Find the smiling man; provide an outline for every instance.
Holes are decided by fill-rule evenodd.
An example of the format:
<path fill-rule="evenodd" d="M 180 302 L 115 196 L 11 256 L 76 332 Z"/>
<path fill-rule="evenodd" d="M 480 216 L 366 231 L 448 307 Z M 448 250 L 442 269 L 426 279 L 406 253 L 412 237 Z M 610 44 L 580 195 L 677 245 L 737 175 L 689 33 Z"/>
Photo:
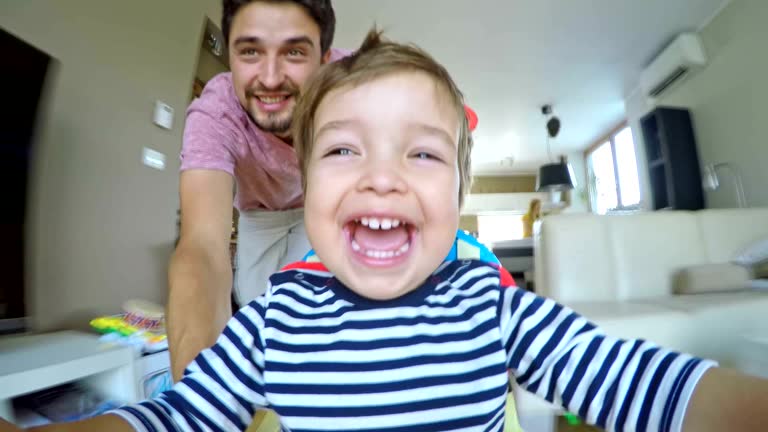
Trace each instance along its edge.
<path fill-rule="evenodd" d="M 237 301 L 243 305 L 266 290 L 268 276 L 286 263 L 298 260 L 309 250 L 303 223 L 303 200 L 299 167 L 290 136 L 294 108 L 303 84 L 324 63 L 342 57 L 343 53 L 331 49 L 335 28 L 335 14 L 330 0 L 223 0 L 222 28 L 229 48 L 231 73 L 218 75 L 207 84 L 202 96 L 189 107 L 183 141 L 180 188 L 182 222 L 180 239 L 169 270 L 170 293 L 169 298 L 168 329 L 174 378 L 180 378 L 186 365 L 203 349 L 213 344 L 230 316 L 230 295 L 233 283 L 229 244 L 233 204 L 240 213 L 237 265 L 234 286 Z"/>

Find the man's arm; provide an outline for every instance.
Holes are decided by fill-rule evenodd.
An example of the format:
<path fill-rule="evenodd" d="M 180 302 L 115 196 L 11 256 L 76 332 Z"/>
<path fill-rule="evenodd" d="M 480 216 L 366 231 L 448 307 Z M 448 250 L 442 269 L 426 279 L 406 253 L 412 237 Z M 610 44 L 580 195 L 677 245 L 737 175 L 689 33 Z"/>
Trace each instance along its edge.
<path fill-rule="evenodd" d="M 764 430 L 768 422 L 768 380 L 752 377 L 730 370 L 719 368 L 712 368 L 704 375 L 698 384 L 686 412 L 683 427 L 684 432 L 730 431 L 737 432 L 747 432 Z"/>
<path fill-rule="evenodd" d="M 182 172 L 180 180 L 181 222 L 180 240 L 171 260 L 169 271 L 169 300 L 167 318 L 167 325 L 173 377 L 177 382 L 182 376 L 185 368 L 203 349 L 212 346 L 231 316 L 231 303 L 232 273 L 229 244 L 231 229 L 233 197 L 233 179 L 227 172 L 211 170 L 191 170 Z"/>

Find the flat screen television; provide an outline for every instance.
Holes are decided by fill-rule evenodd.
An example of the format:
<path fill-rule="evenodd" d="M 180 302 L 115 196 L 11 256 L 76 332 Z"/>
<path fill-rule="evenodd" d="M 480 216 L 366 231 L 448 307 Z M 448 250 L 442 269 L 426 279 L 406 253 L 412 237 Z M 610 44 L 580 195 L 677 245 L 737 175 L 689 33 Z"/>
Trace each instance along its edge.
<path fill-rule="evenodd" d="M 26 328 L 26 318 L 29 312 L 25 300 L 26 289 L 25 264 L 27 222 L 28 190 L 35 135 L 44 87 L 51 60 L 47 54 L 0 28 L 0 50 L 5 60 L 0 68 L 0 81 L 3 85 L 3 102 L 0 111 L 0 184 L 4 193 L 0 197 L 0 262 L 0 334 L 22 331 Z"/>

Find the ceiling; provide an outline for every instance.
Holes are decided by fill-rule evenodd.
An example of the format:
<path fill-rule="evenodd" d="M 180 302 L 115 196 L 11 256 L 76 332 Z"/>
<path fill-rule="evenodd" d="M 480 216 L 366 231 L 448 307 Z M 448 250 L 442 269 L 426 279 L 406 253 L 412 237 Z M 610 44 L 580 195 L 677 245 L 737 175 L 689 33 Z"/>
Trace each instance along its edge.
<path fill-rule="evenodd" d="M 560 135 L 550 143 L 555 155 L 584 149 L 625 119 L 624 99 L 636 86 L 640 70 L 679 32 L 697 30 L 711 19 L 729 0 L 333 0 L 338 22 L 335 47 L 356 48 L 374 21 L 392 39 L 414 43 L 427 50 L 448 68 L 464 93 L 468 104 L 477 112 L 480 120 L 475 136 L 474 166 L 477 173 L 509 174 L 531 172 L 547 160 L 545 120 L 540 111 L 540 105 L 551 103 L 562 124 Z"/>

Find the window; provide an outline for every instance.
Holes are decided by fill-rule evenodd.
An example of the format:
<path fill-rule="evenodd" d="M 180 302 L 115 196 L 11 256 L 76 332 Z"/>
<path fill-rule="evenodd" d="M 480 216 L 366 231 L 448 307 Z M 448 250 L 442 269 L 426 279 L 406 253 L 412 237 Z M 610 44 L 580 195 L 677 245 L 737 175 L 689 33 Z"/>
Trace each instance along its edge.
<path fill-rule="evenodd" d="M 522 214 L 512 213 L 498 213 L 494 214 L 477 215 L 478 229 L 478 240 L 490 248 L 492 248 L 494 243 L 510 240 L 523 239 L 523 231 Z"/>
<path fill-rule="evenodd" d="M 640 202 L 640 192 L 638 171 L 632 132 L 629 127 L 624 127 L 610 135 L 602 142 L 586 152 L 589 177 L 589 193 L 593 211 L 599 214 L 605 214 L 611 211 L 638 209 Z"/>

